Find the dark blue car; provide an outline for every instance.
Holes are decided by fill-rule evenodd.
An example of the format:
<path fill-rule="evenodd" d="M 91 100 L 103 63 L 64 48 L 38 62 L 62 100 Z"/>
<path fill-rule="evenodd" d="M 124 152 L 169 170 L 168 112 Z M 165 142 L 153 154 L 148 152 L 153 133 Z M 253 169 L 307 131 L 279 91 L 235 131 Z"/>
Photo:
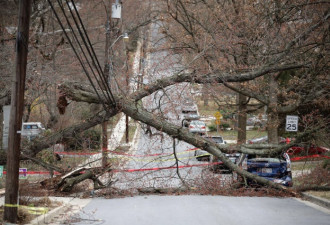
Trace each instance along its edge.
<path fill-rule="evenodd" d="M 279 184 L 286 186 L 292 186 L 292 185 L 291 162 L 289 157 L 288 154 L 284 153 L 282 157 L 274 158 L 260 158 L 256 157 L 248 156 L 247 163 L 247 171 L 251 173 L 259 176 Z"/>

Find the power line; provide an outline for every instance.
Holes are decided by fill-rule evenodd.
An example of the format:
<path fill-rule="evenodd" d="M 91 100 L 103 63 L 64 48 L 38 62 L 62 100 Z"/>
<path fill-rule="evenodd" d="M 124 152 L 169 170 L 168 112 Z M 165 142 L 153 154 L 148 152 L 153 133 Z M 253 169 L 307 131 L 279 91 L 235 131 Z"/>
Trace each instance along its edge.
<path fill-rule="evenodd" d="M 104 85 L 104 81 L 102 81 L 102 77 L 99 72 L 97 69 L 97 71 L 100 78 L 101 76 L 101 80 L 98 79 L 96 74 L 95 73 L 93 68 L 90 63 L 88 58 L 75 32 L 66 14 L 63 6 L 60 0 L 57 0 L 58 3 L 67 22 L 69 27 L 72 31 L 72 34 L 82 53 L 95 79 L 101 90 Z M 108 96 L 107 97 L 103 91 L 102 92 L 102 93 L 106 100 L 109 96 L 108 100 L 110 104 L 111 102 L 112 104 L 112 100 L 108 94 Z M 81 33 L 81 31 L 79 27 L 76 22 L 76 25 L 80 34 L 81 38 L 84 39 L 84 38 Z M 85 46 L 88 52 L 90 57 L 92 58 L 95 67 L 95 65 L 94 61 L 90 53 L 88 46 Z M 68 6 L 70 10 L 70 6 L 68 4 Z M 76 21 L 74 17 L 75 23 Z M 86 44 L 85 41 L 84 43 Z M 102 83 L 103 85 L 101 85 Z"/>
<path fill-rule="evenodd" d="M 87 70 L 78 53 L 73 45 L 73 44 L 68 35 L 58 15 L 51 1 L 52 0 L 47 0 L 51 7 L 52 11 L 53 11 L 55 16 L 58 21 L 60 26 L 64 33 L 68 41 L 76 56 L 81 65 L 82 66 L 85 73 L 95 92 L 102 103 L 103 106 L 106 111 L 106 107 L 99 94 L 89 74 Z"/>
<path fill-rule="evenodd" d="M 115 100 L 107 80 L 106 79 L 92 45 L 88 36 L 84 25 L 75 4 L 73 0 L 71 1 L 72 5 L 70 6 L 68 1 L 66 0 L 67 5 L 74 20 L 75 24 L 78 29 L 79 34 L 87 50 L 89 57 L 90 57 L 98 75 L 99 79 L 98 79 L 92 66 L 75 32 L 74 31 L 69 19 L 66 14 L 62 3 L 58 0 L 57 1 L 68 24 L 72 32 L 73 37 L 75 41 L 79 47 L 97 83 L 101 90 L 103 89 L 102 93 L 105 98 L 110 104 L 115 105 Z M 73 44 L 68 34 L 64 28 L 63 24 L 55 10 L 54 5 L 48 0 L 48 1 L 65 35 L 68 40 L 70 45 L 79 61 L 87 77 L 98 97 L 101 101 L 106 111 L 106 107 L 99 94 L 95 86 L 87 69 L 82 60 L 80 55 Z M 70 8 L 73 6 L 84 32 L 82 32 L 75 16 Z M 86 38 L 85 40 L 84 33 Z"/>
<path fill-rule="evenodd" d="M 105 89 L 106 89 L 106 93 L 113 104 L 115 103 L 115 100 L 113 96 L 109 85 L 104 73 L 103 72 L 95 52 L 85 28 L 75 4 L 73 0 L 71 0 L 71 2 L 75 10 L 75 12 L 83 29 L 84 33 L 83 34 L 81 30 L 75 16 L 74 15 L 69 4 L 68 0 L 66 0 L 66 2 L 72 16 L 76 26 L 89 54 L 96 69 L 97 70 Z M 85 34 L 86 40 L 84 37 Z M 88 44 L 86 41 L 87 38 Z"/>

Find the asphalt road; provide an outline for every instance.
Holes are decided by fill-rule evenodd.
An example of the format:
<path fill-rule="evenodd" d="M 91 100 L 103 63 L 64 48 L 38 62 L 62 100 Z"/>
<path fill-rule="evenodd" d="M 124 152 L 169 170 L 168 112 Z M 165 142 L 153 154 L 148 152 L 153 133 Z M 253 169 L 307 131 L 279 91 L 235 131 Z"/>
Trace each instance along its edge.
<path fill-rule="evenodd" d="M 247 197 L 204 196 L 190 195 L 192 196 L 144 196 L 130 197 L 119 199 L 94 199 L 84 208 L 80 214 L 75 217 L 76 223 L 71 222 L 70 224 L 78 224 L 82 225 L 87 224 L 136 225 L 174 225 L 222 225 L 277 225 L 281 224 L 296 225 L 329 225 L 330 217 L 330 211 L 316 206 L 312 207 L 302 201 L 292 198 Z"/>

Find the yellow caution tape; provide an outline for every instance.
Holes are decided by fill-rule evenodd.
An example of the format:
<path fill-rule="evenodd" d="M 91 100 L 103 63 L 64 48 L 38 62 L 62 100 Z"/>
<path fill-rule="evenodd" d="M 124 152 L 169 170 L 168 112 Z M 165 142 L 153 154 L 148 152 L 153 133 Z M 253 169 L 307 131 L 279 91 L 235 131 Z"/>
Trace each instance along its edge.
<path fill-rule="evenodd" d="M 15 204 L 6 204 L 3 206 L 8 207 L 19 207 L 19 205 Z"/>
<path fill-rule="evenodd" d="M 3 206 L 8 207 L 14 207 L 27 209 L 30 214 L 39 215 L 46 214 L 48 212 L 48 208 L 44 207 L 38 207 L 26 206 L 14 204 L 6 204 Z"/>

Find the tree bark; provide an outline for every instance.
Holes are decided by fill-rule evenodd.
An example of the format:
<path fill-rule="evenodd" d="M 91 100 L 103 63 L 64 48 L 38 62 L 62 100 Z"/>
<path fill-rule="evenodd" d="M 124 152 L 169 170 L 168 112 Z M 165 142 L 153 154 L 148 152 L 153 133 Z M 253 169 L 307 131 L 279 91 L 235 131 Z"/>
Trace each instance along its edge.
<path fill-rule="evenodd" d="M 17 131 L 21 130 L 24 105 L 24 98 L 25 84 L 29 38 L 29 29 L 32 0 L 19 0 L 19 11 L 18 28 L 16 42 L 16 72 L 13 78 L 12 86 L 11 111 L 10 115 L 9 132 L 8 143 L 7 166 L 6 193 L 5 194 L 4 221 L 7 221 L 11 223 L 17 223 L 17 215 L 18 207 L 16 206 L 18 201 L 19 175 L 19 168 L 20 148 L 21 134 Z"/>
<path fill-rule="evenodd" d="M 267 123 L 268 143 L 271 144 L 277 144 L 278 142 L 278 129 L 279 123 L 277 107 L 278 103 L 277 93 L 278 89 L 278 84 L 276 80 L 275 79 L 274 75 L 268 75 L 269 87 L 269 104 L 267 110 Z"/>
<path fill-rule="evenodd" d="M 238 145 L 245 144 L 246 142 L 246 131 L 247 113 L 246 114 L 247 106 L 247 97 L 242 94 L 239 93 L 238 96 L 238 130 L 237 143 Z"/>

